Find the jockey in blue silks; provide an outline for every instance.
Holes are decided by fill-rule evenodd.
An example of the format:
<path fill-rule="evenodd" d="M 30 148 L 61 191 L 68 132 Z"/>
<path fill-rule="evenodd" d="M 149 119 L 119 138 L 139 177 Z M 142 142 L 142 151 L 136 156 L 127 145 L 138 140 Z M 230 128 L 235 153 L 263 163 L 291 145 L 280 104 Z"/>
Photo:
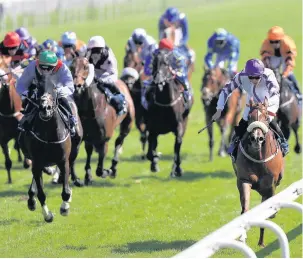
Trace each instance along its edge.
<path fill-rule="evenodd" d="M 179 42 L 174 42 L 175 47 L 179 48 L 179 51 L 184 54 L 187 59 L 192 62 L 194 54 L 187 46 L 189 38 L 188 21 L 186 16 L 184 13 L 180 13 L 178 9 L 174 7 L 170 7 L 166 9 L 165 13 L 161 16 L 158 24 L 159 34 L 159 38 L 160 40 L 167 37 L 166 33 L 166 29 L 168 28 L 172 28 L 175 30 L 181 29 L 181 38 Z"/>
<path fill-rule="evenodd" d="M 212 69 L 216 67 L 224 68 L 225 62 L 228 62 L 227 70 L 232 78 L 237 72 L 237 65 L 239 58 L 240 47 L 240 43 L 238 39 L 233 35 L 222 28 L 218 28 L 215 32 L 208 40 L 207 46 L 208 48 L 207 54 L 205 56 L 204 60 L 207 68 Z M 216 60 L 214 64 L 212 60 L 213 54 L 216 54 Z"/>
<path fill-rule="evenodd" d="M 64 61 L 64 51 L 62 47 L 60 47 L 56 41 L 51 39 L 46 39 L 40 46 L 41 50 L 49 50 L 55 53 L 56 55 L 60 60 Z"/>

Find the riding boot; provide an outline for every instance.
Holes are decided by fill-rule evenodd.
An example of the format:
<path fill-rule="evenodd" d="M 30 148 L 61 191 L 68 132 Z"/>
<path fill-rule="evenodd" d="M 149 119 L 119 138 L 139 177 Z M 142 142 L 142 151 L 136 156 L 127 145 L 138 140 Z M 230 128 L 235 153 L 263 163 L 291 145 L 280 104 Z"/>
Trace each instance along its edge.
<path fill-rule="evenodd" d="M 282 152 L 283 156 L 286 156 L 287 153 L 289 153 L 289 146 L 287 140 L 285 138 L 283 133 L 281 129 L 275 120 L 272 120 L 269 125 L 274 131 L 278 137 L 278 141 L 280 145 Z"/>
<path fill-rule="evenodd" d="M 71 108 L 67 98 L 66 97 L 62 97 L 58 99 L 61 106 L 62 104 L 63 108 L 67 110 L 68 114 L 69 124 L 71 136 L 75 136 L 76 132 L 75 126 L 77 125 L 77 118 L 74 116 Z"/>
<path fill-rule="evenodd" d="M 248 122 L 242 118 L 239 123 L 239 125 L 235 127 L 235 132 L 233 136 L 229 147 L 227 153 L 230 154 L 231 158 L 232 158 L 233 162 L 235 162 L 237 155 L 237 148 L 240 141 L 244 134 L 246 129 L 248 126 Z"/>

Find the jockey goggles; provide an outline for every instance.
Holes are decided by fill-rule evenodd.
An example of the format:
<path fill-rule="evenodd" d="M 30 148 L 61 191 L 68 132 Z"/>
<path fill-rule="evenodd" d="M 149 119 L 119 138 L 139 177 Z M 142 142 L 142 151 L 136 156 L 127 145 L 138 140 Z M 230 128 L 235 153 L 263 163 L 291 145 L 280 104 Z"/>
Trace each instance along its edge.
<path fill-rule="evenodd" d="M 270 40 L 271 45 L 272 44 L 276 44 L 280 42 L 280 40 Z"/>
<path fill-rule="evenodd" d="M 262 77 L 260 76 L 249 76 L 247 77 L 251 80 L 256 79 L 254 80 L 258 80 Z"/>
<path fill-rule="evenodd" d="M 51 71 L 55 69 L 55 66 L 46 65 L 42 64 L 39 64 L 39 69 L 43 70 L 44 71 Z"/>

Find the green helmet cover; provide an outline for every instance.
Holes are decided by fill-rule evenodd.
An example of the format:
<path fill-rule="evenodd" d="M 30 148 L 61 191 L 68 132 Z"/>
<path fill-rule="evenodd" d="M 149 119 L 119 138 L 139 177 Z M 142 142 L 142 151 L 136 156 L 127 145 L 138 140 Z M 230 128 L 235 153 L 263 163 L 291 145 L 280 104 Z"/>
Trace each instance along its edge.
<path fill-rule="evenodd" d="M 39 55 L 38 60 L 39 58 L 39 65 L 55 66 L 54 67 L 58 64 L 58 59 L 55 53 L 51 51 L 47 50 L 46 51 L 42 51 Z"/>

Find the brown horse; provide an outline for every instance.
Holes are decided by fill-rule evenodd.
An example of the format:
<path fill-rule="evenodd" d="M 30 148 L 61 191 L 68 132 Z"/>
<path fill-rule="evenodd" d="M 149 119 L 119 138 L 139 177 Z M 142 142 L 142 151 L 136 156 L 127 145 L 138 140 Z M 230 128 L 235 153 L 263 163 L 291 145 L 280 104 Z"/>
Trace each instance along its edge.
<path fill-rule="evenodd" d="M 297 154 L 301 153 L 301 146 L 299 140 L 298 132 L 300 124 L 300 110 L 298 101 L 295 95 L 290 88 L 292 83 L 287 79 L 282 77 L 279 69 L 273 69 L 278 82 L 280 86 L 280 104 L 279 109 L 277 113 L 277 120 L 280 126 L 285 138 L 288 140 L 290 136 L 290 129 L 292 129 L 295 135 L 296 140 L 296 144 L 294 150 Z"/>
<path fill-rule="evenodd" d="M 21 150 L 19 146 L 17 139 L 18 133 L 17 126 L 18 128 L 18 122 L 23 116 L 21 113 L 22 108 L 22 104 L 21 99 L 17 93 L 15 89 L 15 79 L 12 72 L 9 71 L 8 65 L 11 59 L 10 57 L 0 56 L 0 69 L 7 74 L 0 77 L 0 138 L 0 142 L 5 158 L 5 165 L 8 175 L 8 183 L 12 183 L 11 175 L 10 170 L 11 172 L 12 162 L 9 155 L 8 143 L 11 139 L 15 139 L 15 143 L 14 147 L 18 153 L 18 161 L 21 162 L 22 160 Z M 29 168 L 29 161 L 24 158 L 24 168 Z"/>
<path fill-rule="evenodd" d="M 153 80 L 146 97 L 149 104 L 147 123 L 147 128 L 149 133 L 148 140 L 148 150 L 147 157 L 151 162 L 151 171 L 155 172 L 159 171 L 158 163 L 159 157 L 157 150 L 158 143 L 157 139 L 160 134 L 166 134 L 170 132 L 174 133 L 175 137 L 174 154 L 174 161 L 172 170 L 170 175 L 173 177 L 177 176 L 178 177 L 182 176 L 181 161 L 180 153 L 183 137 L 185 133 L 187 125 L 189 112 L 193 104 L 193 97 L 186 105 L 182 93 L 183 88 L 171 73 L 169 61 L 169 57 L 172 53 L 168 51 L 162 50 L 155 56 L 153 63 Z"/>
<path fill-rule="evenodd" d="M 202 80 L 201 95 L 201 100 L 203 104 L 205 113 L 206 123 L 208 125 L 210 124 L 213 115 L 216 111 L 217 102 L 219 97 L 220 91 L 230 78 L 228 74 L 225 70 L 218 68 L 206 70 Z M 233 128 L 237 124 L 240 119 L 242 94 L 239 90 L 235 90 L 232 94 L 228 101 L 228 105 L 225 106 L 220 119 L 217 123 L 220 129 L 221 135 L 221 140 L 218 155 L 224 157 L 226 153 L 227 130 L 229 125 L 232 127 L 228 139 L 230 141 Z M 209 137 L 209 150 L 210 148 L 209 160 L 212 161 L 213 159 L 213 148 L 214 144 L 213 133 L 213 128 L 212 124 L 207 128 Z"/>
<path fill-rule="evenodd" d="M 85 150 L 86 148 L 87 158 L 85 168 L 86 173 L 85 178 L 85 184 L 90 184 L 92 181 L 91 169 L 90 164 L 93 147 L 99 153 L 98 165 L 96 171 L 96 175 L 104 178 L 109 175 L 111 178 L 116 178 L 119 150 L 122 146 L 124 139 L 130 132 L 135 115 L 134 105 L 126 85 L 122 81 L 118 80 L 115 84 L 125 96 L 127 103 L 127 113 L 118 117 L 113 107 L 107 102 L 105 94 L 98 89 L 97 85 L 94 81 L 94 70 L 93 65 L 88 63 L 87 59 L 82 57 L 78 57 L 74 59 L 72 66 L 72 74 L 74 78 L 75 91 L 74 96 L 78 109 L 84 132 Z M 120 133 L 115 142 L 114 158 L 112 160 L 112 164 L 109 170 L 104 169 L 103 166 L 108 147 L 108 141 L 112 138 L 115 128 L 120 124 Z M 91 78 L 89 82 L 87 81 Z"/>
<path fill-rule="evenodd" d="M 267 111 L 268 103 L 267 97 L 264 102 L 255 104 L 253 101 L 250 101 L 250 111 L 247 131 L 242 138 L 239 144 L 236 160 L 233 165 L 237 178 L 237 185 L 240 195 L 240 200 L 242 209 L 241 214 L 242 214 L 249 210 L 250 196 L 251 189 L 256 190 L 262 197 L 262 202 L 271 197 L 275 194 L 276 185 L 278 186 L 283 175 L 284 169 L 284 161 L 281 150 L 272 130 L 270 130 L 268 120 L 269 112 Z M 264 229 L 260 228 L 260 238 L 258 243 L 260 246 L 264 246 Z"/>

